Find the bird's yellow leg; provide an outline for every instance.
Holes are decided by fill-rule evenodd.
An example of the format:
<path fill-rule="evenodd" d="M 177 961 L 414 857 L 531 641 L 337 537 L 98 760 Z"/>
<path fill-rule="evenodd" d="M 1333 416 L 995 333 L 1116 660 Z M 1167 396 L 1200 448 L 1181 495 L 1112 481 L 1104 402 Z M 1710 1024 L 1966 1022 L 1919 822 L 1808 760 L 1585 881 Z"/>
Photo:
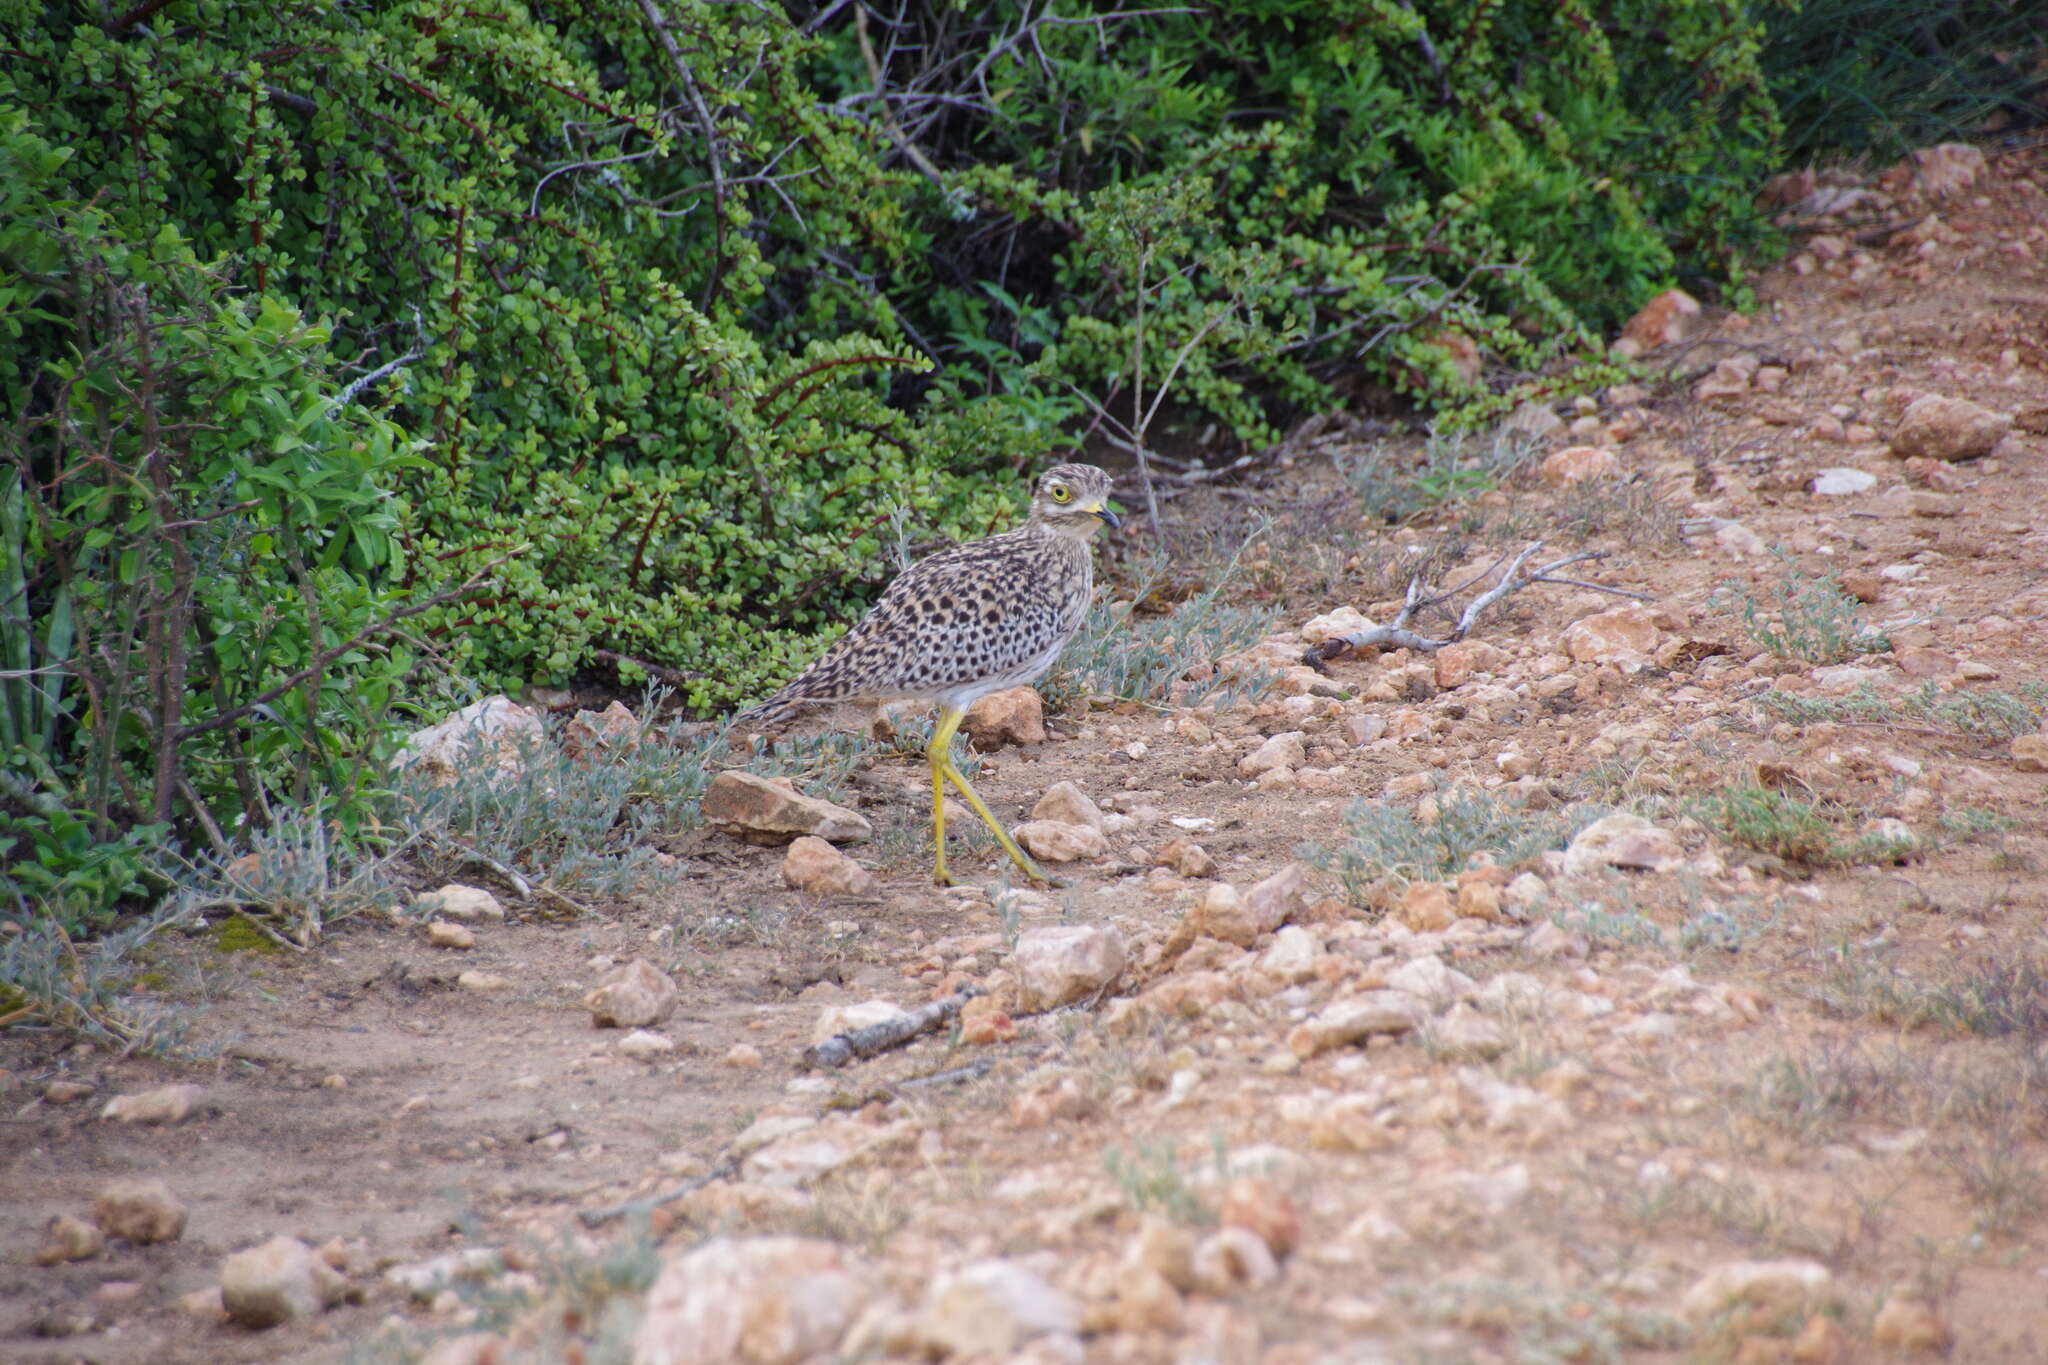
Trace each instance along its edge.
<path fill-rule="evenodd" d="M 1023 873 L 1032 880 L 1049 884 L 1050 880 L 1005 830 L 951 759 L 949 746 L 965 713 L 959 710 L 946 710 L 935 726 L 928 757 L 933 766 L 935 784 L 934 827 L 942 832 L 935 878 L 943 884 L 951 884 L 944 871 L 942 834 L 943 826 L 943 780 L 950 780 L 958 789 L 969 805 L 994 835 L 1004 850 Z"/>
<path fill-rule="evenodd" d="M 956 883 L 946 868 L 945 821 L 945 789 L 948 748 L 956 718 L 948 717 L 936 726 L 927 753 L 933 788 L 932 818 L 935 846 L 934 882 L 939 885 L 952 885 Z"/>

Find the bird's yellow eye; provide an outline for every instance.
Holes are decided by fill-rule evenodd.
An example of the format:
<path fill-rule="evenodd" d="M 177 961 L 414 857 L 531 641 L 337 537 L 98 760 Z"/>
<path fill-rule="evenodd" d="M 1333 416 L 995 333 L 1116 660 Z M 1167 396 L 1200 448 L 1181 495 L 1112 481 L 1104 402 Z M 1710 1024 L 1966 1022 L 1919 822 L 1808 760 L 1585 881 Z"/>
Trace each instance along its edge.
<path fill-rule="evenodd" d="M 1064 504 L 1070 501 L 1073 495 L 1072 490 L 1064 484 L 1053 484 L 1048 491 L 1050 496 L 1054 502 Z"/>

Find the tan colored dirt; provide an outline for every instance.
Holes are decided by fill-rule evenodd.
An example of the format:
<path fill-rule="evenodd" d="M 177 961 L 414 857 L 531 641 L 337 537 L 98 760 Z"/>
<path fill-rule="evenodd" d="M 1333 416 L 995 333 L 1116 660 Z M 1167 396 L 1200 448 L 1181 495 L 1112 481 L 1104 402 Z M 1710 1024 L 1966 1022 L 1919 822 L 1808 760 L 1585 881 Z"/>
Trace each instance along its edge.
<path fill-rule="evenodd" d="M 1940 222 L 1896 246 L 1873 224 L 1838 224 L 1760 282 L 1760 308 L 1685 343 L 1680 379 L 1552 443 L 1610 445 L 1628 482 L 1548 486 L 1533 473 L 1438 522 L 1401 529 L 1298 511 L 1248 567 L 1293 658 L 1304 622 L 1342 605 L 1385 621 L 1402 586 L 1374 570 L 1388 547 L 1465 537 L 1467 568 L 1538 536 L 1615 555 L 1573 573 L 1654 597 L 1661 651 L 1635 668 L 1559 659 L 1566 626 L 1626 601 L 1564 585 L 1531 587 L 1482 620 L 1473 636 L 1504 652 L 1483 677 L 1438 690 L 1430 661 L 1401 652 L 1341 660 L 1222 715 L 1126 705 L 1055 717 L 1047 745 L 985 755 L 975 784 L 1007 820 L 1068 779 L 1112 814 L 1111 852 L 1041 899 L 929 887 L 924 766 L 912 755 L 879 758 L 853 785 L 878 841 L 850 849 L 879 876 L 874 899 L 813 904 L 782 884 L 779 853 L 699 830 L 675 841 L 685 878 L 669 898 L 585 917 L 477 925 L 474 949 L 432 948 L 416 924 L 358 919 L 303 956 L 173 945 L 155 978 L 226 1051 L 208 1068 L 118 1057 L 21 1029 L 0 1034 L 0 1357 L 127 1362 L 384 1359 L 494 1318 L 477 1294 L 412 1303 L 378 1271 L 466 1247 L 502 1248 L 539 1283 L 637 1237 L 674 1253 L 714 1233 L 794 1232 L 838 1242 L 913 1317 L 934 1274 L 982 1256 L 1019 1257 L 1088 1308 L 1078 1349 L 1088 1361 L 1889 1360 L 1901 1302 L 1924 1304 L 1966 1362 L 2048 1361 L 2048 783 L 2012 745 L 1905 712 L 1799 720 L 1761 710 L 1760 692 L 1841 700 L 1857 677 L 1768 655 L 1747 632 L 1723 584 L 1766 599 L 1793 566 L 1865 587 L 1892 645 L 1852 660 L 1888 698 L 1926 671 L 1941 698 L 2020 690 L 2048 679 L 2048 157 L 2036 150 L 1995 157 L 1981 182 L 1934 206 L 1903 197 L 1888 223 Z M 1682 866 L 1572 878 L 1532 858 L 1550 893 L 1526 922 L 1461 922 L 1431 940 L 1388 931 L 1400 887 L 1348 894 L 1323 871 L 1293 910 L 1315 953 L 1298 979 L 1210 938 L 1169 962 L 1164 948 L 1211 880 L 1247 889 L 1298 859 L 1303 842 L 1338 846 L 1354 799 L 1411 812 L 1459 780 L 1555 810 L 1579 799 L 1644 810 L 1679 842 Z M 1134 965 L 1107 998 L 1015 1022 L 1015 1039 L 973 1046 L 939 1034 L 816 1082 L 795 1068 L 823 1008 L 881 997 L 910 1007 L 969 982 L 1001 987 L 1013 932 L 1056 921 L 1117 927 Z M 1270 1285 L 1188 1293 L 1164 1325 L 1124 1320 L 1103 1292 L 1148 1215 L 1211 1233 L 1233 1160 L 1292 1202 L 1302 1233 Z M 260 1333 L 192 1317 L 177 1300 L 216 1284 L 224 1257 L 276 1234 L 345 1242 L 361 1301 Z M 1927 844 L 1909 856 L 1814 869 L 1733 844 L 1700 821 L 1696 799 L 1756 781 L 1834 811 L 1842 840 L 1891 817 Z M 582 1231 L 574 1216 L 706 1175 L 752 1123 L 818 1115 L 870 1146 L 828 1175 L 717 1181 L 641 1223 Z M 1483 1008 L 1438 1009 L 1431 1031 L 1297 1055 L 1289 1035 L 1328 1005 L 1430 955 L 1473 980 Z M 191 1212 L 182 1238 L 46 1268 L 29 1261 L 52 1214 L 88 1216 L 101 1186 L 124 1175 L 159 1176 Z M 670 1055 L 636 1061 L 579 1004 L 609 966 L 642 956 L 680 987 Z M 1914 395 L 1963 397 L 2019 419 L 1990 457 L 1910 470 L 1884 443 Z M 1818 1262 L 1832 1287 L 1812 1302 L 1744 1321 L 1684 1319 L 1685 1294 L 1720 1264 L 1788 1259 Z M 182 1080 L 205 1086 L 200 1112 L 169 1128 L 100 1121 L 107 1097 Z M 1328 461 L 1311 456 L 1257 496 L 1273 506 L 1340 507 Z M 1290 779 L 1245 780 L 1236 763 L 1270 734 L 1302 731 L 1306 755 Z M 1691 382 L 1733 356 L 1759 362 L 1741 393 L 1696 402 Z M 553 1301 L 503 1315 L 536 1342 L 582 1333 Z M 1215 871 L 1190 879 L 1151 864 L 1177 836 L 1201 845 Z M 1805 491 L 1832 467 L 1874 474 L 1869 491 L 1833 497 Z M 999 868 L 986 837 L 956 853 L 959 874 L 990 885 Z M 1535 984 L 1522 1004 L 1486 1004 L 1487 983 L 1520 972 Z M 61 1106 L 41 1098 L 53 1079 L 89 1082 L 93 1097 Z M 982 1061 L 987 1074 L 907 1089 L 901 1082 Z M 463 971 L 507 977 L 499 992 L 459 988 Z M 1385 721 L 1386 736 L 1353 745 L 1356 717 Z M 1526 938 L 1554 910 L 1563 934 Z"/>

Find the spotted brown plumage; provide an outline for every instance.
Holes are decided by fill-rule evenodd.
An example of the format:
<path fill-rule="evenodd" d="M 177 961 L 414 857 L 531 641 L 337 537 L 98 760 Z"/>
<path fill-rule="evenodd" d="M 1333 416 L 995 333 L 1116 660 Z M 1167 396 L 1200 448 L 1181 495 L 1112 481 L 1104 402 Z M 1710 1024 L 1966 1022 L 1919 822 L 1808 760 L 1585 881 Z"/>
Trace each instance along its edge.
<path fill-rule="evenodd" d="M 765 703 L 734 717 L 739 727 L 773 730 L 807 707 L 861 698 L 934 700 L 940 707 L 927 753 L 934 787 L 935 880 L 946 884 L 943 789 L 950 780 L 1028 877 L 1045 880 L 1035 864 L 1018 848 L 950 759 L 950 743 L 967 708 L 983 695 L 1032 682 L 1048 671 L 1089 610 L 1093 587 L 1091 537 L 1098 526 L 1120 524 L 1107 505 L 1110 477 L 1092 465 L 1062 463 L 1039 478 L 1027 522 L 1014 530 L 939 552 L 901 573 L 859 623 Z"/>

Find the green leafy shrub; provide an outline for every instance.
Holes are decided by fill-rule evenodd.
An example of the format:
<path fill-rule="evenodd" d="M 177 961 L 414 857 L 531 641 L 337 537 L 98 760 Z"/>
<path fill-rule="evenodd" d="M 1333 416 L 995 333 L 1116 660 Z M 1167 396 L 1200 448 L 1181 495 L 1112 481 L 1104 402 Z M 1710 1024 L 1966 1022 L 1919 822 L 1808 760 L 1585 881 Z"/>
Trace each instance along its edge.
<path fill-rule="evenodd" d="M 36 111 L 76 200 L 97 200 L 124 241 L 176 230 L 241 288 L 278 297 L 332 328 L 343 381 L 421 444 L 422 461 L 392 472 L 389 576 L 418 596 L 489 574 L 488 592 L 425 614 L 414 627 L 445 659 L 495 685 L 561 681 L 590 668 L 669 677 L 700 710 L 758 693 L 821 644 L 878 592 L 892 545 L 979 533 L 1013 515 L 999 485 L 1086 416 L 1135 404 L 1262 441 L 1292 412 L 1334 401 L 1361 379 L 1479 412 L 1562 365 L 1597 366 L 1598 330 L 1674 275 L 1736 272 L 1751 182 L 1768 161 L 1774 124 L 1754 68 L 1755 22 L 1698 0 L 1631 6 L 1500 4 L 1450 14 L 1371 0 L 1324 13 L 1277 0 L 1064 21 L 1014 4 L 905 16 L 878 38 L 856 6 L 807 14 L 685 0 L 644 7 L 478 10 L 441 0 L 346 11 L 207 3 L 126 10 L 0 3 L 0 31 L 21 57 L 0 74 L 0 99 Z M 28 319 L 21 353 L 46 350 L 55 325 Z M 1476 378 L 1453 355 L 1469 341 L 1486 366 Z"/>
<path fill-rule="evenodd" d="M 145 847 L 177 818 L 222 847 L 226 829 L 331 792 L 345 821 L 386 728 L 394 686 L 413 669 L 413 653 L 396 632 L 406 595 L 391 575 L 396 522 L 385 485 L 412 455 L 398 429 L 339 400 L 327 382 L 326 331 L 273 296 L 238 294 L 169 222 L 137 240 L 101 205 L 65 198 L 57 174 L 67 159 L 17 113 L 0 114 L 0 165 L 9 171 L 10 218 L 0 245 L 11 268 L 7 322 L 14 335 L 52 343 L 0 374 L 13 424 L 0 464 L 0 652 L 12 666 L 0 684 L 0 838 L 22 862 L 14 881 L 17 913 L 34 901 L 76 927 L 142 887 L 150 869 Z"/>

